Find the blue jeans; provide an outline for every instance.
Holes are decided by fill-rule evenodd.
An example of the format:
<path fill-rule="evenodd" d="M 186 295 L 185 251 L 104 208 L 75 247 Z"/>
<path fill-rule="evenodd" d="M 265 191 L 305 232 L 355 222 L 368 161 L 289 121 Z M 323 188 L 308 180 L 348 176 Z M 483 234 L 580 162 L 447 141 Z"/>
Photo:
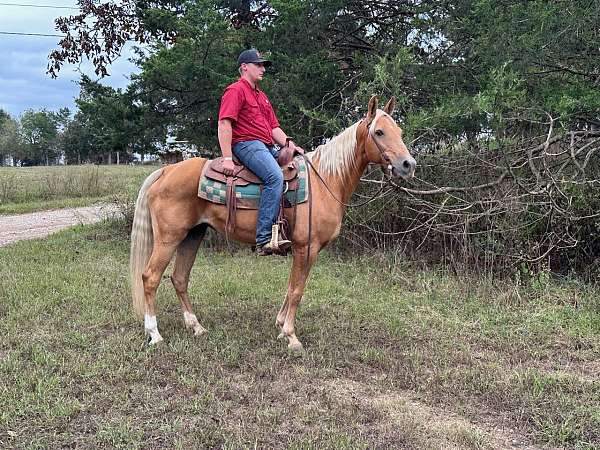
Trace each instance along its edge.
<path fill-rule="evenodd" d="M 264 184 L 260 199 L 256 233 L 256 241 L 257 245 L 263 245 L 270 241 L 271 237 L 272 225 L 276 223 L 283 189 L 283 176 L 282 171 L 276 160 L 278 152 L 272 148 L 267 147 L 264 143 L 258 140 L 254 140 L 236 143 L 233 147 L 233 152 L 243 165 L 250 169 L 254 174 L 262 180 Z"/>

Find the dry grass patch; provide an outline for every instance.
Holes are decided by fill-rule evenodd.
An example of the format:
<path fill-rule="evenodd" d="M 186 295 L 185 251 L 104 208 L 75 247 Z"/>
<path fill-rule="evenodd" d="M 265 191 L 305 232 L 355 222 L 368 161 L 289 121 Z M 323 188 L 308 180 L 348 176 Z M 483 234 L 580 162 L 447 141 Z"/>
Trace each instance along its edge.
<path fill-rule="evenodd" d="M 357 403 L 362 407 L 372 408 L 380 413 L 381 417 L 379 426 L 382 434 L 400 431 L 413 448 L 426 449 L 512 449 L 535 450 L 545 448 L 540 446 L 532 445 L 530 437 L 511 427 L 509 419 L 496 417 L 492 420 L 484 415 L 470 420 L 443 407 L 430 405 L 418 399 L 413 391 L 402 391 L 382 392 L 373 384 L 366 384 L 347 379 L 327 383 L 328 388 L 338 396 L 340 400 L 346 403 Z"/>
<path fill-rule="evenodd" d="M 78 166 L 4 167 L 0 167 L 0 214 L 15 214 L 68 207 L 84 206 L 103 201 L 110 201 L 114 196 L 119 195 L 135 196 L 144 178 L 157 168 L 157 166 L 145 166 L 113 165 L 109 166 L 84 165 Z"/>

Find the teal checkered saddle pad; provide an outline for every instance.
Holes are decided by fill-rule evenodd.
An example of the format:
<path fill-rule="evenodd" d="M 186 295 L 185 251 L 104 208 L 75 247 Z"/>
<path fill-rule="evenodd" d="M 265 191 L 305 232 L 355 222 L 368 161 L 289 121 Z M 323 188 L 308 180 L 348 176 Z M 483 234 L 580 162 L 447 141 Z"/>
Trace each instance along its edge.
<path fill-rule="evenodd" d="M 307 201 L 308 196 L 307 183 L 307 169 L 305 159 L 301 156 L 296 156 L 294 159 L 298 169 L 298 178 L 297 189 L 290 189 L 286 182 L 284 181 L 285 200 L 284 205 L 288 207 Z M 226 205 L 226 183 L 205 177 L 206 170 L 204 169 L 200 179 L 198 190 L 198 196 L 211 202 Z M 237 209 L 258 209 L 261 192 L 261 185 L 251 183 L 245 186 L 235 186 L 236 204 Z"/>

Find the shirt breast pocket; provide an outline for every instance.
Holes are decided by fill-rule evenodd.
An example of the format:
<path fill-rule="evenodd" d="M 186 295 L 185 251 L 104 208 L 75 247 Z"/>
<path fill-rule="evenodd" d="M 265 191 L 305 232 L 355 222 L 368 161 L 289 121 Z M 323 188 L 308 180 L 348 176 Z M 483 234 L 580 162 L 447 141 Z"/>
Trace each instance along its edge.
<path fill-rule="evenodd" d="M 248 101 L 247 100 L 246 105 L 248 116 L 251 122 L 256 123 L 256 122 L 261 120 L 262 116 L 261 108 L 256 100 L 252 100 L 254 101 Z"/>

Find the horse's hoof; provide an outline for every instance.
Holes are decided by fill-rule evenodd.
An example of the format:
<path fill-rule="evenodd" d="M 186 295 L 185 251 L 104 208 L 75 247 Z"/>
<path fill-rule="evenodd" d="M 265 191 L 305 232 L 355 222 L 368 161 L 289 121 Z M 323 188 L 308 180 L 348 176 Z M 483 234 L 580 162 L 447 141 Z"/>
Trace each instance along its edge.
<path fill-rule="evenodd" d="M 294 342 L 291 342 L 288 344 L 288 348 L 292 353 L 296 354 L 300 354 L 303 352 L 303 348 L 302 344 L 298 341 Z"/>
<path fill-rule="evenodd" d="M 197 326 L 199 327 L 194 328 L 194 336 L 200 336 L 208 332 L 206 329 L 201 326 Z"/>
<path fill-rule="evenodd" d="M 158 338 L 153 338 L 149 336 L 147 342 L 148 347 L 153 346 L 163 341 L 163 339 L 160 335 Z"/>

